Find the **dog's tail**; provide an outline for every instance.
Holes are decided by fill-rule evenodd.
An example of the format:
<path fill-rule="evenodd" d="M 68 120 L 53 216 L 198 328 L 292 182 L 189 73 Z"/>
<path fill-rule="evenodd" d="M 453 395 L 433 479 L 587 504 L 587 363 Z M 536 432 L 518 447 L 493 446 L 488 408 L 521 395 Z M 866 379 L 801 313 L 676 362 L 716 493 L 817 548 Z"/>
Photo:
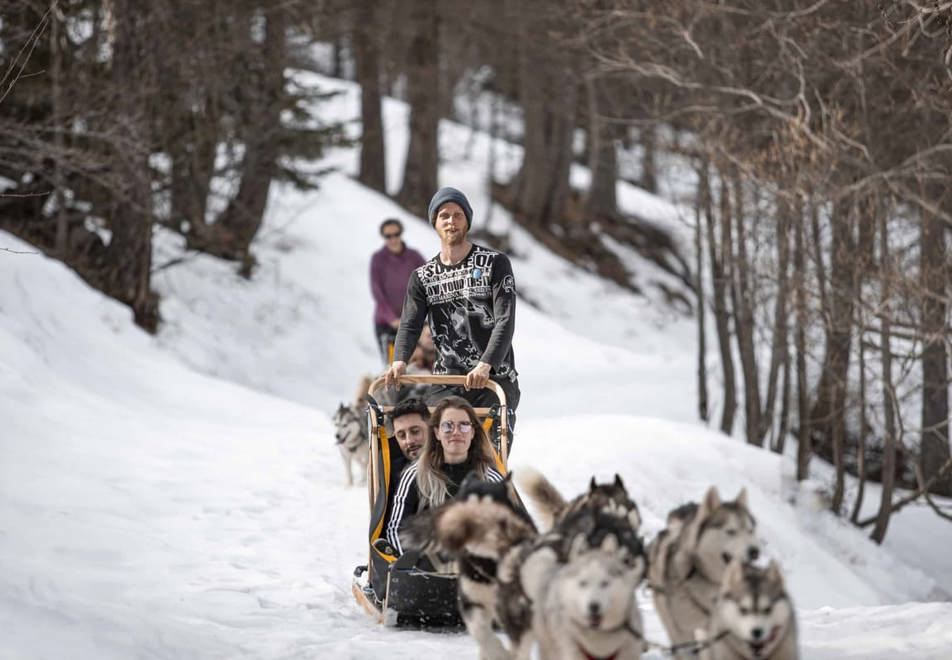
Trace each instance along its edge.
<path fill-rule="evenodd" d="M 541 473 L 531 468 L 521 467 L 518 472 L 514 472 L 514 477 L 521 491 L 534 506 L 541 519 L 543 531 L 551 529 L 558 513 L 566 507 L 566 501 L 561 494 L 549 480 Z"/>

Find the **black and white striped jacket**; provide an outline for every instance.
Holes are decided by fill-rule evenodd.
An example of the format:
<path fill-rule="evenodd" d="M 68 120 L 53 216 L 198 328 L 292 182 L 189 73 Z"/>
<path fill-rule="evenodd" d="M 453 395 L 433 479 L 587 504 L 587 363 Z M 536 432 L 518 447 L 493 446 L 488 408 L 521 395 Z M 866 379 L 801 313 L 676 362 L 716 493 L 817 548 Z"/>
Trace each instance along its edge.
<path fill-rule="evenodd" d="M 399 533 L 400 527 L 404 519 L 417 513 L 422 508 L 416 481 L 418 463 L 414 462 L 407 466 L 402 472 L 392 501 L 389 508 L 389 516 L 384 531 L 385 536 L 398 555 L 404 553 L 400 542 Z M 455 496 L 464 478 L 472 469 L 468 463 L 453 465 L 444 465 L 443 469 L 449 479 L 448 490 L 451 497 Z M 487 473 L 487 481 L 496 482 L 502 482 L 505 478 L 494 469 L 490 468 Z"/>

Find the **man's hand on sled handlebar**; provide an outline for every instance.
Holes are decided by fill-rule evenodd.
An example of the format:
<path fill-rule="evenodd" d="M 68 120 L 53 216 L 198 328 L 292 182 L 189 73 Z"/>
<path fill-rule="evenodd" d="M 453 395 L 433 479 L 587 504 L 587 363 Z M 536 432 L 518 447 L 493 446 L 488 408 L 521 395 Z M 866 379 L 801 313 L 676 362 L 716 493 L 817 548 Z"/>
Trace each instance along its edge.
<path fill-rule="evenodd" d="M 489 377 L 491 368 L 490 364 L 480 361 L 473 370 L 467 373 L 464 386 L 466 390 L 479 389 L 485 387 L 489 381 Z"/>
<path fill-rule="evenodd" d="M 399 378 L 406 373 L 406 363 L 403 361 L 394 361 L 385 373 L 385 388 L 396 388 L 399 384 Z"/>

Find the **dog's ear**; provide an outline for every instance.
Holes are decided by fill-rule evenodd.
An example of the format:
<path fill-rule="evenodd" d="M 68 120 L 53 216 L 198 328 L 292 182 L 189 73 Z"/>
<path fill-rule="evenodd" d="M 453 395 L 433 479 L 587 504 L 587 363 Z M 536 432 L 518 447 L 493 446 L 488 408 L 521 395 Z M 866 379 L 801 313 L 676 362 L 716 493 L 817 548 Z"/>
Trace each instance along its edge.
<path fill-rule="evenodd" d="M 721 582 L 720 593 L 728 593 L 742 584 L 744 575 L 743 574 L 744 568 L 742 562 L 735 558 L 728 565 Z"/>
<path fill-rule="evenodd" d="M 472 472 L 467 473 L 460 485 L 457 495 L 457 499 L 465 499 L 474 486 L 480 481 L 476 473 L 471 471 Z"/>
<path fill-rule="evenodd" d="M 614 486 L 626 492 L 627 491 L 621 477 L 618 473 L 615 473 Z"/>
<path fill-rule="evenodd" d="M 613 534 L 606 534 L 606 535 L 601 544 L 600 549 L 608 553 L 614 553 L 618 551 L 619 547 L 619 543 L 617 537 Z"/>
<path fill-rule="evenodd" d="M 588 550 L 588 543 L 585 535 L 580 533 L 575 536 L 569 545 L 567 561 L 571 561 L 573 560 Z"/>
<path fill-rule="evenodd" d="M 721 500 L 716 486 L 711 486 L 706 493 L 699 509 L 697 516 L 701 519 L 705 518 L 712 512 L 721 506 Z"/>
<path fill-rule="evenodd" d="M 777 584 L 782 590 L 784 587 L 784 580 L 778 564 L 775 560 L 771 559 L 767 567 L 765 576 L 768 583 Z"/>
<path fill-rule="evenodd" d="M 597 485 L 596 480 L 594 475 L 593 475 L 590 482 L 589 487 L 589 492 L 595 492 Z"/>
<path fill-rule="evenodd" d="M 748 509 L 748 497 L 746 487 L 742 487 L 738 495 L 735 499 L 735 503 L 739 506 L 745 509 Z"/>
<path fill-rule="evenodd" d="M 636 506 L 629 510 L 627 514 L 626 518 L 629 524 L 633 530 L 638 530 L 641 523 L 641 519 L 640 514 Z"/>

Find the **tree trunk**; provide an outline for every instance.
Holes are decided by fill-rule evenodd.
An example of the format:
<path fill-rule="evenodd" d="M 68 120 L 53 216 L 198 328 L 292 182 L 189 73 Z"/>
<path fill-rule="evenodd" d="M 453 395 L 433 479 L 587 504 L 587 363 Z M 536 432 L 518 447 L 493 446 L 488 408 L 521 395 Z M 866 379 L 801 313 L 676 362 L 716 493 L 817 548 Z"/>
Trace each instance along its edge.
<path fill-rule="evenodd" d="M 806 362 L 806 327 L 807 323 L 806 304 L 806 289 L 804 219 L 802 208 L 795 218 L 794 249 L 794 268 L 796 275 L 796 306 L 794 340 L 796 356 L 797 403 L 798 426 L 797 469 L 796 477 L 799 482 L 809 478 L 809 460 L 812 452 L 811 439 L 808 384 Z"/>
<path fill-rule="evenodd" d="M 643 127 L 640 131 L 641 143 L 643 148 L 642 163 L 642 171 L 640 187 L 652 193 L 657 193 L 656 154 L 656 142 L 657 128 L 654 124 Z"/>
<path fill-rule="evenodd" d="M 573 137 L 578 90 L 565 54 L 540 51 L 530 36 L 520 42 L 520 100 L 524 115 L 524 153 L 522 165 L 514 181 L 515 210 L 530 228 L 562 223 L 570 194 L 569 172 L 573 156 Z M 521 30 L 524 35 L 532 35 L 532 26 L 523 25 Z M 521 20 L 526 21 L 524 11 Z"/>
<path fill-rule="evenodd" d="M 747 239 L 742 186 L 738 175 L 735 171 L 732 176 L 734 203 L 731 207 L 727 186 L 722 186 L 721 213 L 724 230 L 723 240 L 729 251 L 725 259 L 729 264 L 727 269 L 731 274 L 729 282 L 734 318 L 734 324 L 744 382 L 745 429 L 747 442 L 762 447 L 761 424 L 761 407 L 759 377 L 754 343 L 755 325 L 752 306 L 752 294 L 749 273 L 750 264 L 747 253 Z M 732 247 L 732 223 L 736 230 L 736 251 Z"/>
<path fill-rule="evenodd" d="M 55 242 L 55 254 L 63 261 L 67 261 L 68 242 L 68 225 L 64 192 L 65 182 L 63 177 L 61 160 L 65 154 L 64 135 L 66 131 L 62 115 L 62 53 L 61 32 L 62 14 L 56 1 L 51 8 L 51 26 L 50 45 L 51 67 L 51 115 L 53 130 L 55 156 L 53 162 L 54 198 L 57 210 Z"/>
<path fill-rule="evenodd" d="M 855 221 L 854 199 L 833 209 L 831 250 L 830 289 L 827 299 L 829 306 L 828 315 L 830 322 L 827 332 L 823 368 L 817 388 L 817 398 L 811 416 L 811 425 L 815 436 L 827 443 L 836 472 L 836 480 L 832 501 L 833 510 L 839 512 L 843 499 L 844 474 L 843 453 L 845 438 L 845 410 L 853 316 L 853 308 L 856 297 L 856 275 L 855 242 L 853 238 L 853 228 Z"/>
<path fill-rule="evenodd" d="M 109 224 L 112 234 L 105 252 L 102 279 L 104 292 L 132 307 L 135 322 L 150 332 L 155 332 L 159 321 L 158 296 L 151 291 L 152 231 L 153 224 L 150 173 L 148 163 L 149 141 L 144 92 L 135 92 L 143 83 L 142 55 L 149 50 L 149 36 L 156 28 L 150 24 L 150 12 L 141 8 L 134 0 L 114 0 L 115 39 L 113 46 L 112 71 L 115 99 L 115 130 L 121 135 L 115 144 L 113 160 L 118 171 L 123 172 L 122 187 L 114 191 L 109 210 Z"/>
<path fill-rule="evenodd" d="M 736 388 L 733 359 L 730 346 L 729 313 L 727 306 L 727 288 L 728 278 L 724 271 L 724 260 L 725 256 L 724 245 L 726 241 L 729 246 L 729 236 L 721 235 L 720 255 L 718 255 L 718 245 L 715 233 L 715 220 L 711 195 L 707 195 L 708 204 L 705 210 L 707 229 L 708 250 L 713 287 L 713 301 L 715 322 L 724 381 L 724 405 L 720 425 L 721 431 L 730 436 L 732 432 L 736 405 Z M 710 190 L 709 180 L 706 188 Z M 705 168 L 704 177 L 708 176 Z M 726 191 L 722 190 L 722 196 Z"/>
<path fill-rule="evenodd" d="M 357 17 L 355 29 L 354 44 L 356 67 L 356 80 L 361 90 L 361 113 L 362 129 L 358 180 L 365 185 L 382 193 L 386 193 L 385 158 L 385 147 L 382 114 L 379 30 L 379 3 L 374 0 L 360 0 L 357 7 Z"/>
<path fill-rule="evenodd" d="M 615 136 L 616 128 L 602 117 L 607 104 L 603 87 L 609 83 L 590 75 L 586 80 L 586 91 L 588 103 L 589 124 L 588 135 L 589 168 L 591 175 L 591 181 L 586 201 L 586 210 L 589 218 L 596 218 L 600 215 L 615 215 L 617 211 L 616 182 L 618 175 L 618 167 Z"/>
<path fill-rule="evenodd" d="M 783 377 L 781 391 L 781 404 L 779 425 L 776 440 L 771 445 L 773 452 L 783 455 L 785 448 L 786 439 L 789 432 L 789 426 L 791 382 L 791 367 L 789 346 L 784 346 L 782 363 Z"/>
<path fill-rule="evenodd" d="M 439 18 L 436 0 L 413 0 L 409 9 L 414 33 L 411 40 L 407 64 L 407 95 L 410 108 L 409 130 L 410 134 L 402 186 L 397 196 L 397 201 L 412 212 L 425 218 L 428 203 L 438 186 L 439 98 Z"/>
<path fill-rule="evenodd" d="M 920 250 L 920 277 L 922 294 L 921 315 L 923 346 L 921 359 L 923 384 L 921 416 L 921 433 L 920 464 L 924 480 L 928 481 L 950 457 L 948 420 L 949 414 L 949 396 L 948 359 L 946 347 L 947 286 L 945 238 L 942 220 L 932 214 L 923 212 L 921 217 Z M 931 491 L 943 495 L 952 495 L 952 477 L 947 476 L 937 480 Z"/>
<path fill-rule="evenodd" d="M 777 261 L 778 265 L 771 358 L 767 382 L 767 391 L 759 434 L 761 446 L 772 425 L 777 393 L 777 380 L 780 369 L 787 360 L 788 351 L 787 304 L 789 245 L 790 207 L 785 201 L 780 201 L 776 220 Z M 773 444 L 772 448 L 776 450 L 778 445 Z"/>
<path fill-rule="evenodd" d="M 271 184 L 275 171 L 281 127 L 281 113 L 284 103 L 284 71 L 286 59 L 286 9 L 276 4 L 267 14 L 260 82 L 252 92 L 249 122 L 245 129 L 245 151 L 243 160 L 241 181 L 237 194 L 228 204 L 215 226 L 213 248 L 221 250 L 218 255 L 243 261 L 242 274 L 250 277 L 253 260 L 250 254 L 250 245 L 261 226 Z"/>
<path fill-rule="evenodd" d="M 188 227 L 178 227 L 186 234 L 193 231 L 196 226 L 207 225 L 206 214 L 211 181 L 214 171 L 219 131 L 218 116 L 200 117 L 187 108 L 180 108 L 179 113 L 184 126 L 182 139 L 173 141 L 170 148 L 172 159 L 171 190 L 171 218 L 173 222 L 187 221 Z"/>
<path fill-rule="evenodd" d="M 856 497 L 850 520 L 857 525 L 862 507 L 866 482 L 866 449 L 868 428 L 866 410 L 866 367 L 863 323 L 860 317 L 857 324 L 859 334 L 858 339 L 858 352 L 860 415 L 860 428 L 857 449 L 857 476 L 858 484 Z"/>
<path fill-rule="evenodd" d="M 884 428 L 884 443 L 881 476 L 881 497 L 879 510 L 871 538 L 877 543 L 883 543 L 891 515 L 896 466 L 896 437 L 895 402 L 892 373 L 891 332 L 892 307 L 891 300 L 892 269 L 889 258 L 887 213 L 882 213 L 879 220 L 880 238 L 881 308 L 880 337 L 883 390 Z"/>
<path fill-rule="evenodd" d="M 697 299 L 698 331 L 698 406 L 699 418 L 706 423 L 709 418 L 709 399 L 707 386 L 706 357 L 706 307 L 703 280 L 703 246 L 702 209 L 711 207 L 708 170 L 708 165 L 705 160 L 700 166 L 698 172 L 698 196 L 695 204 L 696 208 L 695 237 L 696 265 L 695 290 Z"/>
<path fill-rule="evenodd" d="M 344 78 L 345 74 L 345 65 L 344 67 L 346 47 L 344 35 L 338 34 L 333 38 L 332 45 L 332 65 L 331 76 L 335 78 Z"/>

